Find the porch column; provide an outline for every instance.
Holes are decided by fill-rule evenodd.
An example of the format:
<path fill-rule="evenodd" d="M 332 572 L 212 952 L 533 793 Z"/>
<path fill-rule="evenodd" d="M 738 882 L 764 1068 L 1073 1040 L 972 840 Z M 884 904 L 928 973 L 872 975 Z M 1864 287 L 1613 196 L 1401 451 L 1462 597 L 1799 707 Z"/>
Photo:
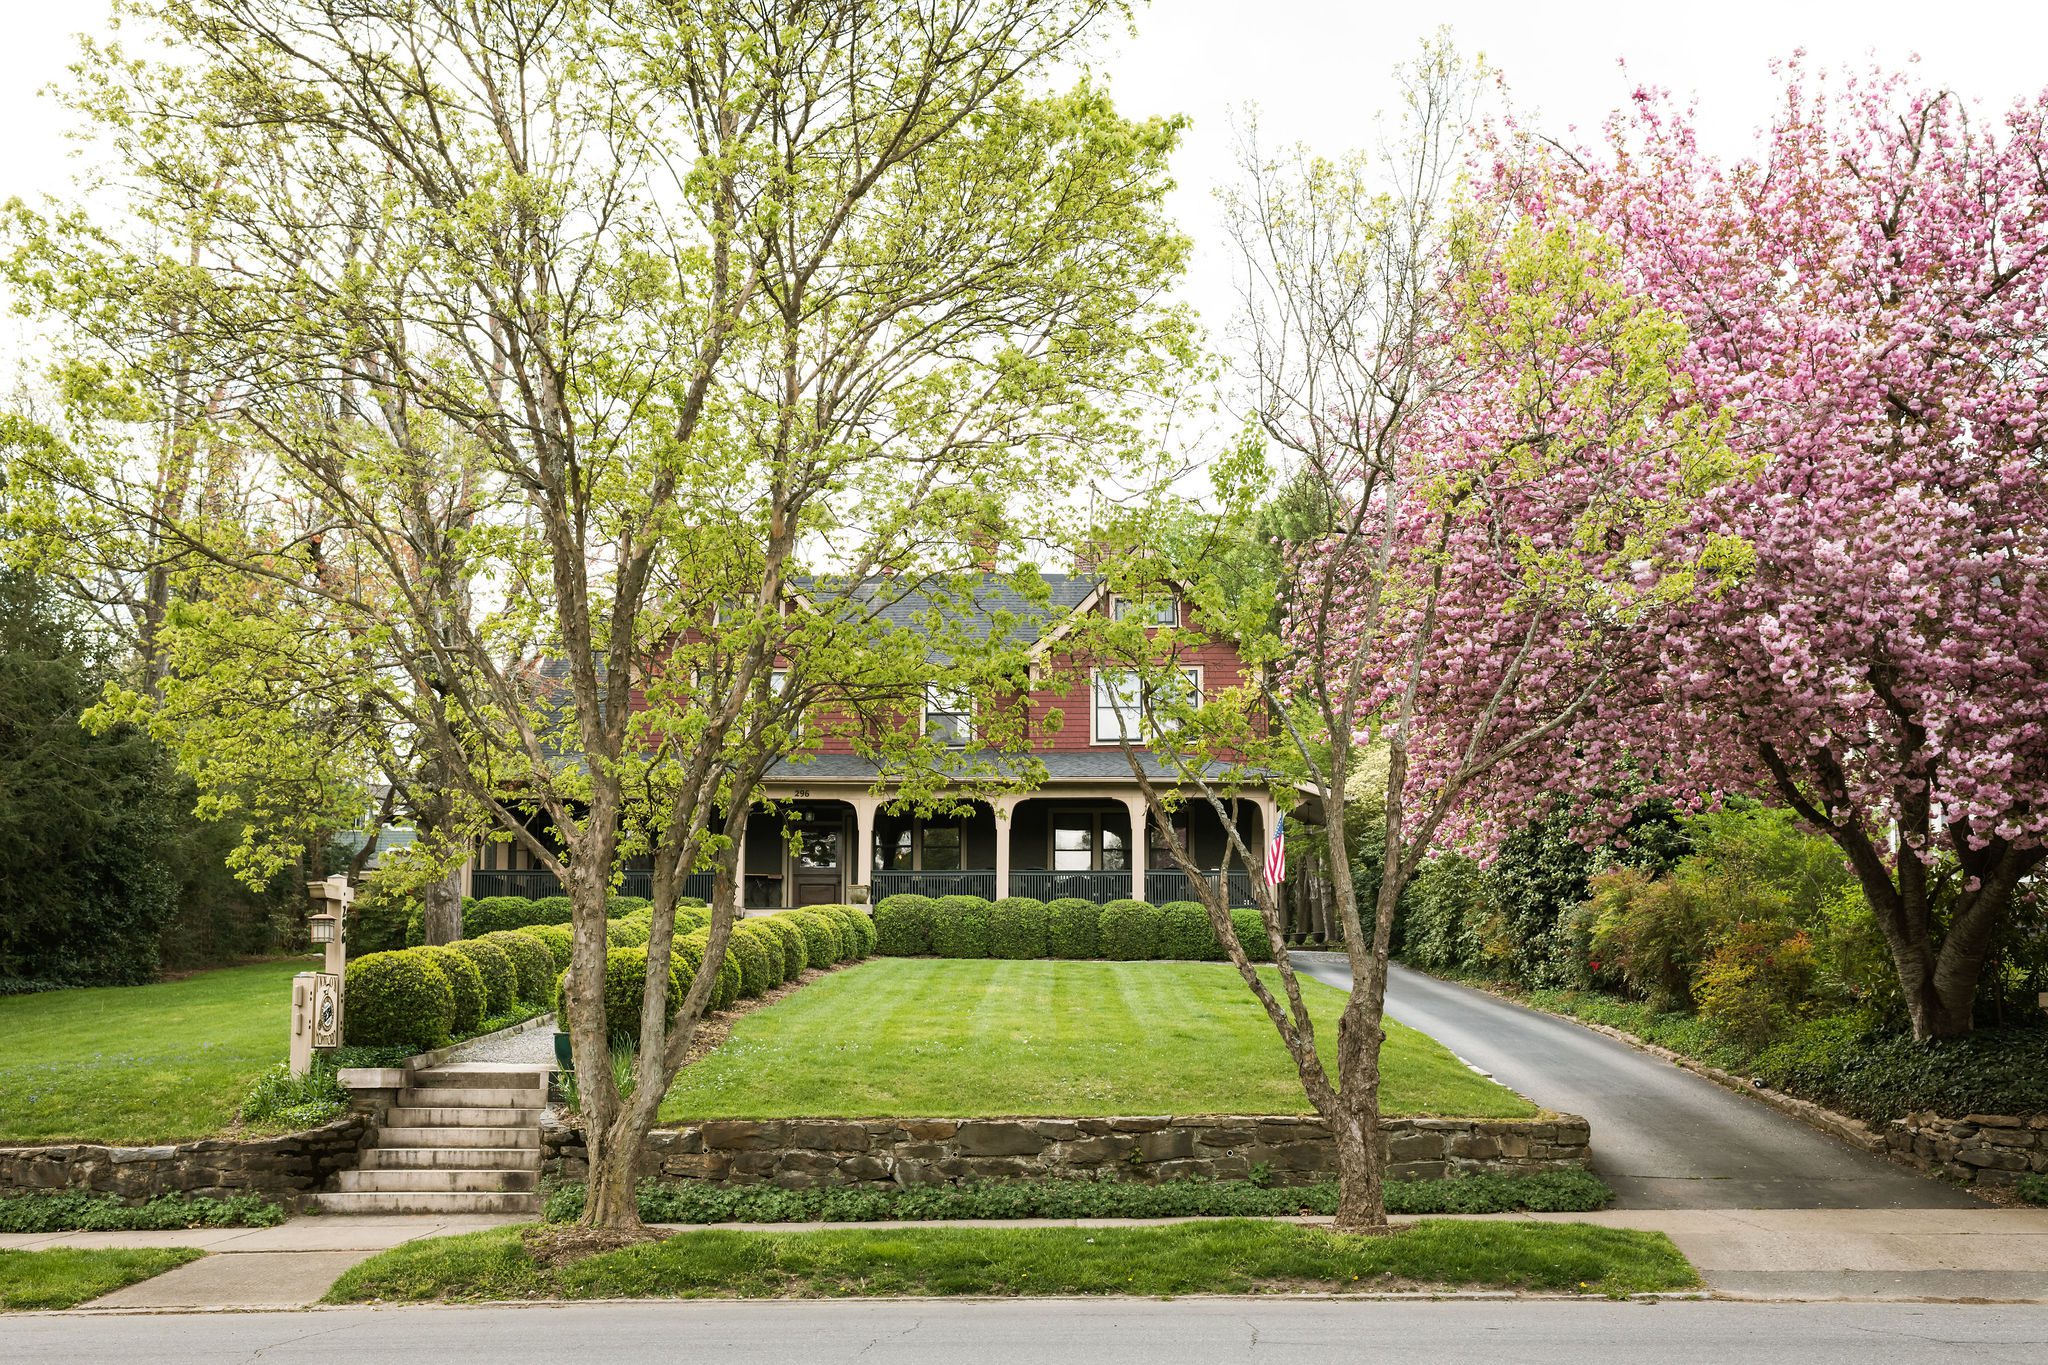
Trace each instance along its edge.
<path fill-rule="evenodd" d="M 999 796 L 991 800 L 995 826 L 995 900 L 1008 898 L 1011 861 L 1011 816 L 1021 797 Z"/>
<path fill-rule="evenodd" d="M 735 871 L 735 900 L 734 915 L 736 921 L 745 916 L 747 887 L 746 877 L 747 863 L 746 835 L 752 812 L 750 803 L 747 816 L 740 823 L 737 836 L 734 841 Z"/>
<path fill-rule="evenodd" d="M 875 817 L 882 799 L 872 795 L 864 794 L 848 798 L 855 815 L 855 854 L 856 883 L 867 897 L 867 902 L 872 905 L 873 841 Z"/>
<path fill-rule="evenodd" d="M 1147 856 L 1149 851 L 1148 806 L 1142 791 L 1121 798 L 1129 813 L 1131 836 L 1129 852 L 1132 875 L 1131 899 L 1142 901 L 1146 899 Z"/>

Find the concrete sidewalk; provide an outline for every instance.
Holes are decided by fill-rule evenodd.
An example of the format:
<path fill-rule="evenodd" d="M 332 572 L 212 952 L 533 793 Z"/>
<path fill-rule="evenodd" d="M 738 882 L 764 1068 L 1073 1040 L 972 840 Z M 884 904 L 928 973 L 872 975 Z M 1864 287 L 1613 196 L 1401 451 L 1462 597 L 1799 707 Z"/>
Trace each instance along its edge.
<path fill-rule="evenodd" d="M 1623 1210 L 1583 1213 L 1485 1215 L 1491 1221 L 1581 1222 L 1665 1233 L 1685 1253 L 1717 1296 L 1771 1300 L 2048 1302 L 2048 1209 L 1781 1209 Z M 318 1301 L 341 1273 L 372 1254 L 418 1238 L 448 1235 L 524 1221 L 508 1217 L 320 1217 L 305 1217 L 268 1229 L 202 1229 L 183 1232 L 0 1234 L 0 1249 L 131 1246 L 192 1246 L 210 1252 L 207 1257 L 84 1306 L 89 1310 L 253 1309 L 303 1307 Z M 1191 1221 L 1180 1219 L 1019 1220 L 995 1224 L 964 1220 L 878 1224 L 718 1224 L 725 1230 L 795 1232 L 825 1227 L 932 1227 L 936 1226 L 1111 1227 Z M 677 1234 L 697 1226 L 663 1225 Z"/>

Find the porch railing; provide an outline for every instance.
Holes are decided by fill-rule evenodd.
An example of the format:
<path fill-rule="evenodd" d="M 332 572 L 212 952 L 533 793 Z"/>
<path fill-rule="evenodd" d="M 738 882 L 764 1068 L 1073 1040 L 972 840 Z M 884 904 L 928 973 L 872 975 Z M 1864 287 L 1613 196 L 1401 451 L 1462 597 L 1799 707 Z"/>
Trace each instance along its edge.
<path fill-rule="evenodd" d="M 1011 895 L 1047 901 L 1068 898 L 1076 898 L 1098 903 L 1130 898 L 1133 875 L 1128 871 L 1069 871 L 1013 870 L 1009 877 Z"/>
<path fill-rule="evenodd" d="M 888 896 L 900 894 L 920 895 L 935 898 L 952 895 L 969 895 L 992 899 L 996 893 L 996 875 L 993 869 L 938 871 L 878 870 L 873 871 L 870 890 L 871 900 L 877 902 Z"/>
<path fill-rule="evenodd" d="M 1148 869 L 1146 879 L 1146 899 L 1155 905 L 1175 901 L 1191 901 L 1197 899 L 1187 875 L 1176 868 Z M 1253 900 L 1251 874 L 1244 869 L 1238 868 L 1227 873 L 1228 904 L 1232 907 L 1251 907 L 1257 903 Z M 1207 877 L 1212 883 L 1218 874 L 1212 871 Z"/>

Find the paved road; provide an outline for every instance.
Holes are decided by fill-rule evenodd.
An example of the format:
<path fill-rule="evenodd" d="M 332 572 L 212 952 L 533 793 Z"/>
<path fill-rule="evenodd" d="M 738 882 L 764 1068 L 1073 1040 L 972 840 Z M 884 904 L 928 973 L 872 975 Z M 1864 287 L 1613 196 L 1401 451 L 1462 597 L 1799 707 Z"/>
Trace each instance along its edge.
<path fill-rule="evenodd" d="M 183 1315 L 14 1315 L 7 1321 L 5 1358 L 11 1362 L 149 1362 L 164 1365 L 351 1361 L 360 1365 L 467 1365 L 543 1359 L 637 1365 L 706 1358 L 727 1365 L 959 1365 L 1039 1365 L 1107 1361 L 1125 1365 L 1336 1365 L 1353 1362 L 1448 1365 L 1580 1365 L 1587 1361 L 1683 1360 L 1693 1365 L 1795 1360 L 1801 1365 L 1903 1365 L 1968 1360 L 1974 1365 L 2036 1364 L 2048 1356 L 2048 1307 L 1895 1304 L 1579 1303 L 1549 1301 L 1365 1302 L 1188 1299 L 1176 1301 L 994 1301 L 614 1304 L 519 1307 L 345 1309 L 295 1313 Z"/>
<path fill-rule="evenodd" d="M 1472 1064 L 1547 1108 L 1584 1115 L 1591 1123 L 1595 1169 L 1615 1190 L 1620 1208 L 1983 1208 L 1976 1198 L 1831 1138 L 1771 1108 L 1598 1033 L 1471 989 L 1396 966 L 1389 981 L 1388 1014 L 1434 1037 Z M 1348 966 L 1339 954 L 1300 953 L 1294 959 L 1305 973 L 1345 989 L 1349 984 Z"/>

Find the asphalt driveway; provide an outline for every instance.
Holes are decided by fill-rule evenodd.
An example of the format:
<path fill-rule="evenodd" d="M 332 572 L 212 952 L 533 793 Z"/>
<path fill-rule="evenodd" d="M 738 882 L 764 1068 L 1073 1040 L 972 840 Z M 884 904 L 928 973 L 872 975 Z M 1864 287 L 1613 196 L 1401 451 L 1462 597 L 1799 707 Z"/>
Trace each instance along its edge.
<path fill-rule="evenodd" d="M 1583 1115 L 1591 1124 L 1595 1171 L 1615 1189 L 1617 1208 L 1984 1208 L 1981 1200 L 1843 1143 L 1769 1107 L 1585 1027 L 1396 965 L 1389 982 L 1388 1014 L 1435 1038 L 1471 1064 L 1547 1108 Z M 1348 963 L 1338 954 L 1296 953 L 1297 968 L 1338 988 L 1349 988 Z"/>

